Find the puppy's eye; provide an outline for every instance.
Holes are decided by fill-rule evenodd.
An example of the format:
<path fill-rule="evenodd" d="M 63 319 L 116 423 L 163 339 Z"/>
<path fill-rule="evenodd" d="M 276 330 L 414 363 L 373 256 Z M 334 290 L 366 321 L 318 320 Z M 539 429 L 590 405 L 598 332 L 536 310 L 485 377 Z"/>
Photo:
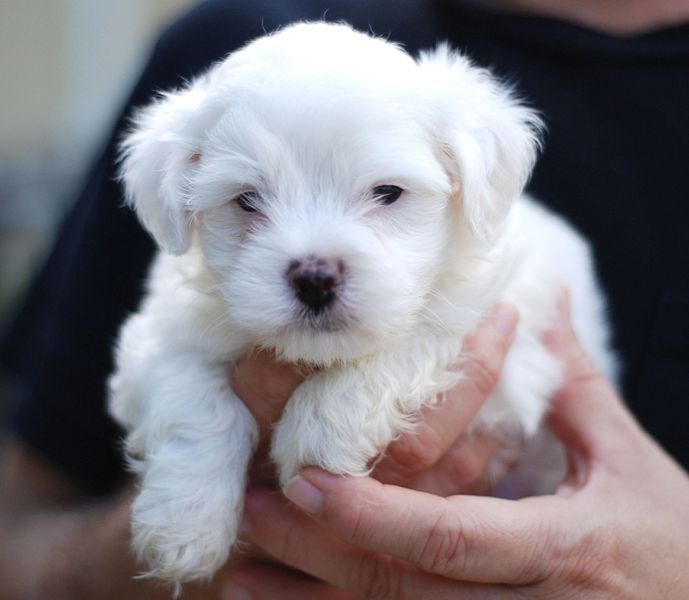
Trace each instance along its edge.
<path fill-rule="evenodd" d="M 373 198 L 377 201 L 385 205 L 389 205 L 396 201 L 399 198 L 403 191 L 400 187 L 393 185 L 381 185 L 373 188 L 372 192 Z"/>
<path fill-rule="evenodd" d="M 254 191 L 247 191 L 237 196 L 235 200 L 238 206 L 243 210 L 247 212 L 258 212 L 257 204 L 260 200 L 260 197 L 258 193 Z"/>

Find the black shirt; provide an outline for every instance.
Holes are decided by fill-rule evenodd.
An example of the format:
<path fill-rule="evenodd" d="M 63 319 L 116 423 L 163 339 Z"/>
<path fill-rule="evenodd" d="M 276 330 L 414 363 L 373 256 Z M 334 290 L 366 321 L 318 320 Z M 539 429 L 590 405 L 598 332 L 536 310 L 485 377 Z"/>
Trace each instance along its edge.
<path fill-rule="evenodd" d="M 296 19 L 342 20 L 400 42 L 413 52 L 445 39 L 513 84 L 526 101 L 541 111 L 548 128 L 544 150 L 529 187 L 539 199 L 565 216 L 593 242 L 601 282 L 608 297 L 616 344 L 624 370 L 622 392 L 644 427 L 689 468 L 689 280 L 689 195 L 686 178 L 689 143 L 689 24 L 623 39 L 548 18 L 492 12 L 452 0 L 420 1 L 383 0 L 373 3 L 342 0 L 263 0 L 251 2 L 208 0 L 164 32 L 101 157 L 95 162 L 75 207 L 66 220 L 54 250 L 33 285 L 23 309 L 3 339 L 3 358 L 19 375 L 18 391 L 10 413 L 10 427 L 30 446 L 74 480 L 101 493 L 117 488 L 125 475 L 118 443 L 121 434 L 106 415 L 104 383 L 112 367 L 111 349 L 122 319 L 137 307 L 153 245 L 130 211 L 122 208 L 121 190 L 114 177 L 116 145 L 132 107 L 145 104 L 154 91 L 178 86 L 248 40 Z"/>

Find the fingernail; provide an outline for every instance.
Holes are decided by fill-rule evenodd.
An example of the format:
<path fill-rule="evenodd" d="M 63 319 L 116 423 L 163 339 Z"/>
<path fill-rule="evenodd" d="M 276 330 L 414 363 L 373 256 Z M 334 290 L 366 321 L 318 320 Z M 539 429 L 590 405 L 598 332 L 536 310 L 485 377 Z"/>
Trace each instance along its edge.
<path fill-rule="evenodd" d="M 499 302 L 494 306 L 489 315 L 490 320 L 501 335 L 507 340 L 511 340 L 514 335 L 519 317 L 516 307 L 512 304 L 503 302 Z"/>
<path fill-rule="evenodd" d="M 223 600 L 253 600 L 253 595 L 245 587 L 238 583 L 231 580 L 223 589 L 222 596 Z"/>
<path fill-rule="evenodd" d="M 315 514 L 321 511 L 324 500 L 324 494 L 316 487 L 308 481 L 299 475 L 297 475 L 287 483 L 283 491 L 284 495 L 292 502 L 307 513 Z"/>

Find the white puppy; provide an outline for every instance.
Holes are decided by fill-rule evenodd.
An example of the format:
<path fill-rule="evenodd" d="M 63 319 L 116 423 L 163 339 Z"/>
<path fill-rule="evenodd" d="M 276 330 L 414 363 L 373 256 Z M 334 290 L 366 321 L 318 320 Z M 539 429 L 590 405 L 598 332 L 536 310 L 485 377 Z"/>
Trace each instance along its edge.
<path fill-rule="evenodd" d="M 587 244 L 562 221 L 520 194 L 537 155 L 539 119 L 487 73 L 443 46 L 415 60 L 397 46 L 342 25 L 299 24 L 257 40 L 238 51 L 181 90 L 168 93 L 139 113 L 124 146 L 122 175 L 130 202 L 163 251 L 154 264 L 142 308 L 125 323 L 117 346 L 117 369 L 110 381 L 110 412 L 127 429 L 126 452 L 141 482 L 133 508 L 133 547 L 155 576 L 176 582 L 211 576 L 223 563 L 236 539 L 248 466 L 257 441 L 257 424 L 228 384 L 230 365 L 252 347 L 271 347 L 281 359 L 320 366 L 294 393 L 274 431 L 272 453 L 283 485 L 304 465 L 315 464 L 335 473 L 363 475 L 392 439 L 410 424 L 420 409 L 458 380 L 456 364 L 463 338 L 498 298 L 516 302 L 523 318 L 497 388 L 479 417 L 480 423 L 518 422 L 528 434 L 536 429 L 560 377 L 560 367 L 538 341 L 551 320 L 557 289 L 564 284 L 572 291 L 575 324 L 582 341 L 604 371 L 612 371 L 601 297 L 594 280 Z"/>

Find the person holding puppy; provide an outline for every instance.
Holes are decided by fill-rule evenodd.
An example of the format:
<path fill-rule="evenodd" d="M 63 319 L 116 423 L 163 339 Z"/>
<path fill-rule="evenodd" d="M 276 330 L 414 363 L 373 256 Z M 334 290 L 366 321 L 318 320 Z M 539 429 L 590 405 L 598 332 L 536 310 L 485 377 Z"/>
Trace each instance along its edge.
<path fill-rule="evenodd" d="M 547 343 L 566 360 L 568 377 L 554 404 L 551 424 L 567 446 L 573 466 L 572 476 L 555 496 L 504 504 L 492 498 L 444 497 L 486 489 L 480 473 L 496 450 L 496 440 L 469 438 L 461 435 L 489 391 L 519 318 L 509 307 L 498 307 L 471 339 L 476 374 L 454 393 L 463 400 L 426 415 L 418 436 L 406 436 L 394 443 L 374 474 L 380 481 L 421 491 L 384 488 L 370 479 L 336 479 L 309 469 L 286 487 L 286 494 L 311 517 L 288 508 L 276 495 L 255 488 L 249 495 L 245 537 L 282 562 L 319 578 L 309 579 L 282 568 L 251 563 L 239 568 L 229 565 L 215 580 L 216 587 L 184 590 L 189 597 L 240 597 L 238 587 L 254 597 L 465 597 L 532 593 L 536 596 L 685 597 L 687 476 L 634 422 L 614 394 L 589 367 L 567 327 L 566 303 Z M 614 15 L 589 3 L 549 3 L 547 10 L 584 28 L 553 19 L 486 11 L 449 2 L 396 5 L 394 16 L 381 5 L 370 11 L 340 3 L 328 16 L 388 31 L 414 48 L 432 46 L 437 37 L 450 37 L 454 45 L 467 44 L 472 55 L 518 77 L 534 104 L 545 111 L 551 133 L 532 185 L 536 195 L 570 217 L 593 241 L 611 302 L 625 369 L 624 396 L 643 421 L 686 466 L 689 461 L 681 412 L 686 390 L 686 344 L 681 338 L 687 252 L 674 236 L 681 221 L 677 162 L 687 130 L 673 103 L 684 88 L 672 79 L 687 52 L 682 3 L 630 3 L 629 9 Z M 25 398 L 14 412 L 13 427 L 18 436 L 3 464 L 0 572 L 6 597 L 168 597 L 168 592 L 130 578 L 138 569 L 127 553 L 129 501 L 116 446 L 117 432 L 105 420 L 97 398 L 106 372 L 110 341 L 123 313 L 136 305 L 136 280 L 145 268 L 151 247 L 126 213 L 117 210 L 119 190 L 110 178 L 113 149 L 110 145 L 62 238 L 8 347 L 15 360 L 24 354 Z M 178 74 L 189 76 L 246 39 L 260 34 L 260 5 L 248 9 L 210 1 L 165 35 L 131 103 L 141 105 L 153 88 L 171 88 Z M 274 365 L 261 356 L 243 362 L 234 374 L 234 386 L 266 430 L 300 379 L 287 365 Z M 319 18 L 322 3 L 284 3 L 268 27 L 297 18 Z M 635 28 L 660 28 L 656 34 L 638 35 L 633 43 L 592 31 L 591 25 L 631 36 Z M 86 322 L 83 305 L 118 306 Z M 636 100 L 627 104 L 599 98 L 597 87 Z M 96 257 L 117 250 L 104 281 Z M 649 90 L 644 67 L 653 56 L 654 90 Z M 652 214 L 644 207 L 645 197 L 664 199 Z M 41 291 L 60 289 L 43 306 L 38 302 Z M 537 1 L 520 6 L 527 13 L 540 10 Z M 652 399 L 661 393 L 667 400 L 661 411 Z M 629 282 L 648 281 L 628 296 Z M 569 78 L 582 89 L 569 96 Z M 261 465 L 256 464 L 255 481 L 263 480 Z M 226 31 L 242 32 L 228 41 Z"/>
<path fill-rule="evenodd" d="M 231 576 L 226 598 L 258 599 L 377 598 L 381 599 L 456 598 L 684 598 L 689 590 L 687 533 L 689 529 L 689 480 L 686 474 L 633 420 L 617 395 L 583 351 L 571 327 L 566 297 L 545 343 L 566 361 L 566 381 L 555 397 L 549 423 L 566 446 L 570 465 L 570 473 L 555 494 L 514 501 L 461 495 L 461 476 L 452 478 L 456 489 L 446 488 L 446 456 L 411 484 L 416 489 L 387 485 L 375 478 L 342 478 L 315 468 L 306 468 L 282 491 L 301 511 L 287 505 L 279 492 L 256 488 L 248 494 L 244 528 L 244 537 L 286 565 L 318 578 L 314 580 L 274 566 L 256 563 L 241 566 Z M 485 325 L 480 333 L 493 362 L 510 339 Z M 471 397 L 471 390 L 463 390 L 462 398 Z M 500 366 L 494 363 L 488 368 L 494 373 Z M 336 592 L 323 581 L 336 585 Z"/>

